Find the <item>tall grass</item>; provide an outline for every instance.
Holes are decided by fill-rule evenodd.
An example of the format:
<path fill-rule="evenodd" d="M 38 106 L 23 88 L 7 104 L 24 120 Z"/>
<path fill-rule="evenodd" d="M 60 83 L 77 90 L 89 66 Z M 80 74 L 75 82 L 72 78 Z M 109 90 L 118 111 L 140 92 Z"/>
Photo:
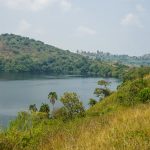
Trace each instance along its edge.
<path fill-rule="evenodd" d="M 84 119 L 84 121 L 75 121 L 66 126 L 61 130 L 53 137 L 52 138 L 48 136 L 46 137 L 46 141 L 45 141 L 42 146 L 40 143 L 39 149 L 50 150 L 106 150 L 146 150 L 150 149 L 150 115 L 149 117 L 150 111 L 150 104 L 146 105 L 142 104 L 134 108 L 123 109 L 117 112 L 96 117 L 88 118 Z"/>

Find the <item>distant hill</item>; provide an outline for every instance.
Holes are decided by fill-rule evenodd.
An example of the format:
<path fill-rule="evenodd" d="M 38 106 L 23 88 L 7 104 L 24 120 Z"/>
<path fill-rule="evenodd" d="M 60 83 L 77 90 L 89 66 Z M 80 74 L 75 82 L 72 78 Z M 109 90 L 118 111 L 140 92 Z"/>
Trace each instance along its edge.
<path fill-rule="evenodd" d="M 141 65 L 148 66 L 150 65 L 150 54 L 148 54 L 141 56 L 137 57 L 137 56 L 119 55 L 114 55 L 109 53 L 105 53 L 101 51 L 97 51 L 96 53 L 91 52 L 81 51 L 82 52 L 78 52 L 76 53 L 83 55 L 81 56 L 85 56 L 91 59 L 101 60 L 102 61 L 113 62 L 117 62 L 122 63 L 126 65 L 130 65 L 139 66 Z"/>
<path fill-rule="evenodd" d="M 49 73 L 59 75 L 67 74 L 72 75 L 87 75 L 91 76 L 112 77 L 116 77 L 120 76 L 120 72 L 128 68 L 128 67 L 125 66 L 117 63 L 108 63 L 97 60 L 92 60 L 86 57 L 79 54 L 73 53 L 68 50 L 63 50 L 58 48 L 33 39 L 12 34 L 4 34 L 0 35 L 0 72 L 20 72 L 45 73 Z"/>

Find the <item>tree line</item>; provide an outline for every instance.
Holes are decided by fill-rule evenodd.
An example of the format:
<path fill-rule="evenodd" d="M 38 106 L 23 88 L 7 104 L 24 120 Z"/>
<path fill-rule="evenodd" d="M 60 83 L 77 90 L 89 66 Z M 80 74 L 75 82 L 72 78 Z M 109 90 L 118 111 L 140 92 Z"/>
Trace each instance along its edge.
<path fill-rule="evenodd" d="M 96 60 L 92 60 L 87 57 L 74 53 L 73 53 L 68 50 L 63 50 L 43 43 L 43 42 L 15 35 L 11 34 L 4 34 L 0 36 L 0 72 L 8 72 L 23 73 L 27 72 L 28 73 L 47 73 L 57 75 L 76 75 L 91 76 L 112 77 L 119 77 L 121 76 L 121 72 L 123 72 L 129 68 L 129 67 L 126 66 L 118 63 L 108 63 L 104 61 Z"/>

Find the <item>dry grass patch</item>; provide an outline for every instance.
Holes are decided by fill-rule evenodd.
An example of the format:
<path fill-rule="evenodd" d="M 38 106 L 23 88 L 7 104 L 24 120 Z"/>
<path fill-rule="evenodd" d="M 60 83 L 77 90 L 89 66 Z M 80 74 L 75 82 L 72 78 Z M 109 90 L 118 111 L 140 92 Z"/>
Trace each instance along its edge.
<path fill-rule="evenodd" d="M 47 136 L 47 139 L 44 144 L 39 147 L 41 149 L 48 150 L 52 149 L 53 150 L 105 150 L 146 150 L 150 149 L 150 115 L 149 117 L 150 111 L 150 106 L 149 104 L 147 105 L 140 105 L 135 108 L 130 108 L 122 110 L 119 111 L 112 114 L 108 114 L 97 117 L 91 118 L 87 118 L 81 122 L 75 122 L 68 125 L 54 136 L 55 137 L 48 138 Z"/>

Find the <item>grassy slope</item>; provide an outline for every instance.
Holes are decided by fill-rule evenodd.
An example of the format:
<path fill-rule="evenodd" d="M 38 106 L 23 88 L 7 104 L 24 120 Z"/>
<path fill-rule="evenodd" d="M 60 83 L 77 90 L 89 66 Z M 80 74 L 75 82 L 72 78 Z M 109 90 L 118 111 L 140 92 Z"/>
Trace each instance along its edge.
<path fill-rule="evenodd" d="M 117 99 L 118 93 L 121 93 L 123 89 L 131 91 L 125 88 L 120 88 L 118 91 L 114 93 L 109 97 L 98 103 L 87 111 L 87 116 L 84 118 L 80 118 L 70 122 L 64 123 L 60 120 L 43 120 L 36 122 L 31 128 L 27 129 L 17 129 L 15 125 L 10 128 L 12 129 L 7 131 L 7 134 L 3 134 L 0 139 L 0 143 L 5 143 L 5 150 L 9 149 L 22 150 L 84 150 L 146 150 L 150 149 L 150 103 L 138 103 L 131 106 L 126 106 L 119 103 Z M 150 87 L 150 76 L 147 76 L 144 80 L 147 84 L 148 87 Z M 141 82 L 137 82 L 137 80 L 130 83 L 138 83 L 138 88 Z M 126 84 L 125 87 L 127 87 L 131 84 Z"/>
<path fill-rule="evenodd" d="M 3 137 L 0 141 L 3 140 L 9 147 L 5 147 L 5 150 L 9 150 L 12 148 L 15 150 L 75 150 L 139 150 L 148 150 L 150 147 L 150 116 L 149 118 L 150 110 L 150 104 L 140 104 L 135 107 L 131 108 L 130 107 L 126 108 L 121 108 L 115 111 L 101 115 L 93 116 L 89 116 L 83 119 L 78 119 L 73 121 L 66 124 L 58 121 L 48 122 L 46 124 L 42 123 L 33 129 L 30 134 L 30 130 L 21 133 L 21 132 L 14 130 L 10 131 L 8 135 Z M 28 145 L 25 147 L 21 146 L 26 144 L 26 141 Z M 31 140 L 28 141 L 28 137 L 31 136 Z M 10 146 L 9 140 L 13 141 Z M 21 141 L 25 141 L 24 142 L 20 145 Z M 96 106 L 98 110 L 100 106 Z"/>
<path fill-rule="evenodd" d="M 150 116 L 149 118 L 150 110 L 150 104 L 148 103 L 144 104 L 138 103 L 131 107 L 127 106 L 121 105 L 117 102 L 117 92 L 101 102 L 96 104 L 94 107 L 90 108 L 87 112 L 87 117 L 84 119 L 80 119 L 70 123 L 69 125 L 65 125 L 63 129 L 61 130 L 52 138 L 48 136 L 46 137 L 46 141 L 40 145 L 40 149 L 44 148 L 46 150 L 51 149 L 56 150 L 54 149 L 61 150 L 118 150 L 146 150 L 150 149 Z M 145 80 L 148 84 L 150 77 L 146 77 Z"/>
<path fill-rule="evenodd" d="M 84 119 L 82 122 L 74 122 L 74 124 L 71 124 L 71 128 L 67 127 L 59 132 L 52 138 L 48 135 L 45 141 L 39 145 L 41 150 L 42 148 L 46 150 L 52 149 L 57 150 L 93 150 L 115 150 L 113 149 L 122 150 L 138 150 L 136 149 L 142 150 L 140 149 L 145 150 L 150 148 L 150 125 L 149 127 L 150 121 L 150 116 L 149 118 L 150 110 L 150 105 L 139 105 L 138 107 L 125 109 L 109 114 L 101 116 L 98 116 Z"/>

